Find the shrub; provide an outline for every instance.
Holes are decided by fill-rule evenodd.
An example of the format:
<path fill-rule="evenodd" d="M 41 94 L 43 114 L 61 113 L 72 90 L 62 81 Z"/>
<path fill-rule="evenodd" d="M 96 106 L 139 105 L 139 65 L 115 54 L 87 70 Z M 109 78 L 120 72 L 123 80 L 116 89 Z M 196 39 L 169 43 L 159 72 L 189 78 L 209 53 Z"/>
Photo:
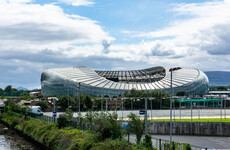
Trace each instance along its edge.
<path fill-rule="evenodd" d="M 183 143 L 183 150 L 192 150 L 191 147 L 191 145 L 187 143 Z"/>
<path fill-rule="evenodd" d="M 146 133 L 145 138 L 143 141 L 143 146 L 147 148 L 149 150 L 153 150 L 152 142 L 151 139 L 151 135 L 147 134 Z"/>
<path fill-rule="evenodd" d="M 136 134 L 137 143 L 140 143 L 141 138 L 143 134 L 145 128 L 144 128 L 145 126 L 143 125 L 145 125 L 143 120 L 141 120 L 138 116 L 133 113 L 130 113 L 128 116 L 129 120 L 130 132 L 132 132 Z"/>
<path fill-rule="evenodd" d="M 58 119 L 57 120 L 58 128 L 63 128 L 68 126 L 72 123 L 73 119 L 73 114 L 72 110 L 68 109 L 66 109 L 66 112 L 64 114 L 60 115 Z"/>
<path fill-rule="evenodd" d="M 132 145 L 129 143 L 125 141 L 113 140 L 106 140 L 106 141 L 94 144 L 92 148 L 90 149 L 93 150 L 130 150 L 132 149 Z"/>
<path fill-rule="evenodd" d="M 94 131 L 98 133 L 100 138 L 100 140 L 105 140 L 106 138 L 110 138 L 114 139 L 121 138 L 122 136 L 122 128 L 120 122 L 118 121 L 118 117 L 116 113 L 111 114 L 107 114 L 103 112 L 102 112 L 99 114 L 95 115 L 95 120 L 94 118 L 95 126 Z"/>

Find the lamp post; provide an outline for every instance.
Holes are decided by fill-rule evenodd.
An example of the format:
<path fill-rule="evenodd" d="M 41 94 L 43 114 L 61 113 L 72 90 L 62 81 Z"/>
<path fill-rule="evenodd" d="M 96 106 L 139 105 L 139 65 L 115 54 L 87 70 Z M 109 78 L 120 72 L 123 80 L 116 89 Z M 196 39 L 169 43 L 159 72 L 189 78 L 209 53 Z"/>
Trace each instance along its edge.
<path fill-rule="evenodd" d="M 171 146 L 172 138 L 172 72 L 178 70 L 182 68 L 178 67 L 175 67 L 177 68 L 171 68 L 170 67 L 169 72 L 171 72 L 171 74 L 170 78 L 171 76 L 170 81 L 171 81 L 170 84 L 170 150 L 171 148 L 172 144 Z"/>
<path fill-rule="evenodd" d="M 122 107 L 122 121 L 123 119 L 123 99 L 121 97 Z"/>
<path fill-rule="evenodd" d="M 80 81 L 78 86 L 79 94 L 79 115 L 78 113 L 79 119 L 78 117 L 79 121 L 78 119 L 79 123 L 79 127 L 80 125 L 80 115 L 81 117 L 80 110 L 80 93 L 81 95 L 80 90 Z"/>
<path fill-rule="evenodd" d="M 147 133 L 147 98 L 145 98 L 145 136 Z"/>
<path fill-rule="evenodd" d="M 67 91 L 68 95 L 68 109 L 69 107 L 69 89 L 67 89 L 68 93 Z"/>
<path fill-rule="evenodd" d="M 170 81 L 170 149 L 171 149 L 172 135 L 172 73 L 173 69 L 171 68 L 170 70 L 171 74 L 170 78 L 171 76 Z"/>

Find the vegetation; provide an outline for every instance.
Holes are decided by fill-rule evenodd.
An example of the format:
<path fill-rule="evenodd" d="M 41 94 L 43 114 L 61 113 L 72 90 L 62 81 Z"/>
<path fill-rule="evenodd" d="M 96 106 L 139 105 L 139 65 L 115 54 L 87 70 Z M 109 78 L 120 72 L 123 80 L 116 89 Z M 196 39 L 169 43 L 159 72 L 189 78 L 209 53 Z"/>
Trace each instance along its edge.
<path fill-rule="evenodd" d="M 91 110 L 93 105 L 92 98 L 89 94 L 86 94 L 85 99 L 85 105 L 89 111 L 90 110 Z"/>
<path fill-rule="evenodd" d="M 133 113 L 132 113 L 128 115 L 129 120 L 130 132 L 133 132 L 136 136 L 137 143 L 140 143 L 141 139 L 142 136 L 144 131 L 145 127 L 144 121 L 139 118 L 138 116 Z"/>
<path fill-rule="evenodd" d="M 13 89 L 11 85 L 9 85 L 5 87 L 4 90 L 0 88 L 0 96 L 14 96 L 18 97 L 19 96 L 23 96 L 23 92 L 25 94 L 26 92 L 28 97 L 28 91 L 24 90 L 18 90 L 14 88 Z"/>
<path fill-rule="evenodd" d="M 63 95 L 65 96 L 60 96 L 58 97 L 58 101 L 56 101 L 57 106 L 59 106 L 64 110 L 71 106 L 74 106 L 74 101 L 72 97 L 68 95 Z"/>
<path fill-rule="evenodd" d="M 153 109 L 168 108 L 169 108 L 170 104 L 169 94 L 163 91 L 153 91 L 149 92 L 144 91 L 140 91 L 133 89 L 129 92 L 127 90 L 124 94 L 124 97 L 130 97 L 130 98 L 134 97 L 137 99 L 133 99 L 133 109 L 142 109 L 144 108 L 145 100 L 144 101 L 143 97 L 151 97 L 152 99 L 152 107 Z M 126 99 L 124 102 L 124 107 L 127 109 L 131 109 L 131 99 Z M 148 109 L 150 109 L 151 108 L 151 104 L 149 101 L 148 103 Z"/>
<path fill-rule="evenodd" d="M 36 105 L 41 107 L 42 112 L 43 111 L 49 108 L 47 101 L 39 101 Z"/>
<path fill-rule="evenodd" d="M 176 94 L 176 96 L 188 96 L 188 94 L 184 91 L 178 91 Z"/>

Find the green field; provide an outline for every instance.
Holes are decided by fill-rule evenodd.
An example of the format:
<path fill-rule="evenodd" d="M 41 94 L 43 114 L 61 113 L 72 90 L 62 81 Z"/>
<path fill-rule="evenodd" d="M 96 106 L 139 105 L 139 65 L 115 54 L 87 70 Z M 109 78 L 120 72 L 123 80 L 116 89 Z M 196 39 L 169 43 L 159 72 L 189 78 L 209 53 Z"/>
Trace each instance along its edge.
<path fill-rule="evenodd" d="M 192 122 L 220 122 L 221 120 L 220 118 L 205 118 L 207 119 L 201 118 L 203 119 L 192 119 Z M 222 119 L 222 122 L 230 122 L 230 118 L 225 118 L 227 119 L 223 118 Z M 181 119 L 181 122 L 191 122 L 191 119 Z M 150 120 L 153 121 L 170 121 L 170 119 L 160 119 L 158 120 Z M 172 119 L 172 121 L 179 122 L 180 122 L 180 119 L 174 119 L 176 120 Z"/>

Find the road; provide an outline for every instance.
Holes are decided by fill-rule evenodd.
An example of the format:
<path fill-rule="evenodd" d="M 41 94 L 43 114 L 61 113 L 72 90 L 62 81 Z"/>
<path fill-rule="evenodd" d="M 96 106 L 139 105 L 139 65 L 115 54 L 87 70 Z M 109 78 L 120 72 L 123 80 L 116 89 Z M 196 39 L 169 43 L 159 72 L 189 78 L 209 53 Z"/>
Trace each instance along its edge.
<path fill-rule="evenodd" d="M 202 118 L 219 118 L 221 113 L 220 109 L 193 109 L 192 114 L 193 112 L 193 118 L 198 118 L 199 115 Z M 152 119 L 169 119 L 170 114 L 170 110 L 152 110 Z M 123 116 L 124 118 L 128 118 L 127 117 L 131 112 L 139 116 L 139 110 L 135 110 L 133 111 L 123 111 L 123 115 L 122 115 L 122 111 L 117 111 L 118 117 L 120 118 Z M 184 119 L 189 119 L 191 115 L 191 110 L 189 109 L 182 109 L 181 112 L 181 118 Z M 224 110 L 223 108 L 222 113 L 222 117 L 225 118 L 230 118 L 230 109 L 229 109 Z M 180 110 L 173 110 L 173 119 L 175 115 L 176 120 L 178 118 L 180 118 Z M 52 112 L 44 112 L 44 115 L 52 116 Z M 150 120 L 151 117 L 151 110 L 148 110 L 148 114 Z M 83 116 L 87 113 L 85 112 L 81 112 L 81 115 Z M 74 117 L 76 117 L 79 115 L 76 113 L 74 113 Z M 58 116 L 63 113 L 59 112 L 58 111 L 57 116 Z M 115 111 L 108 111 L 108 113 L 112 113 Z M 101 111 L 96 111 L 99 112 Z M 143 116 L 142 114 L 141 116 Z"/>
<path fill-rule="evenodd" d="M 189 143 L 194 147 L 196 146 L 201 148 L 218 149 L 230 149 L 230 137 L 219 137 L 201 136 L 185 136 L 173 135 L 172 138 L 172 140 L 177 142 L 184 143 Z M 156 140 L 154 139 L 160 139 L 169 141 L 169 135 L 152 135 L 152 142 L 154 147 L 158 147 L 158 143 L 160 143 Z M 130 137 L 130 142 L 135 143 L 136 143 L 136 138 L 134 134 L 131 134 Z"/>

